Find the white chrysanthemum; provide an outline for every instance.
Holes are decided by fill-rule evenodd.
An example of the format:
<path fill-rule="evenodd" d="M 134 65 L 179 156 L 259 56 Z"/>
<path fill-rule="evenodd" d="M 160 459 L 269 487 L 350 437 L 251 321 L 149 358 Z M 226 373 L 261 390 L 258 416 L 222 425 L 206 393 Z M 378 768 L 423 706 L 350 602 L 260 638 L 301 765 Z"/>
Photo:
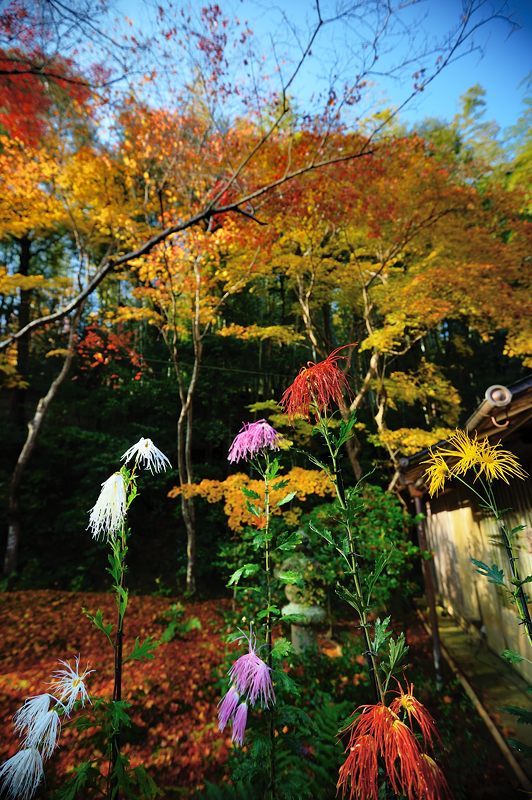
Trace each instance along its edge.
<path fill-rule="evenodd" d="M 55 700 L 53 696 L 47 693 L 27 698 L 24 704 L 14 715 L 14 728 L 21 736 L 25 730 L 29 730 L 39 723 L 39 720 L 45 716 L 48 712 L 50 707 L 50 701 Z"/>
<path fill-rule="evenodd" d="M 169 459 L 155 446 L 151 439 L 142 437 L 141 439 L 124 453 L 121 460 L 125 460 L 126 464 L 133 459 L 143 467 L 147 469 L 151 472 L 160 472 L 165 470 L 171 466 Z"/>
<path fill-rule="evenodd" d="M 0 767 L 0 779 L 3 794 L 12 800 L 28 800 L 32 797 L 39 785 L 44 775 L 43 763 L 41 755 L 35 747 L 21 749 Z"/>
<path fill-rule="evenodd" d="M 79 699 L 83 707 L 86 701 L 91 702 L 85 683 L 86 676 L 95 670 L 86 669 L 80 673 L 79 662 L 80 658 L 78 655 L 75 659 L 75 667 L 71 666 L 70 662 L 61 660 L 60 663 L 64 665 L 65 669 L 61 669 L 54 672 L 51 687 L 58 693 L 60 702 L 63 704 L 66 715 L 70 714 L 75 703 Z"/>
<path fill-rule="evenodd" d="M 126 511 L 126 493 L 124 480 L 120 472 L 116 472 L 104 482 L 97 502 L 91 510 L 88 529 L 92 531 L 94 539 L 104 535 L 110 536 L 122 526 Z"/>
<path fill-rule="evenodd" d="M 58 713 L 54 710 L 50 710 L 36 719 L 33 725 L 28 729 L 28 733 L 24 742 L 26 748 L 38 747 L 44 759 L 49 758 L 52 754 L 57 744 L 61 728 L 60 719 Z"/>

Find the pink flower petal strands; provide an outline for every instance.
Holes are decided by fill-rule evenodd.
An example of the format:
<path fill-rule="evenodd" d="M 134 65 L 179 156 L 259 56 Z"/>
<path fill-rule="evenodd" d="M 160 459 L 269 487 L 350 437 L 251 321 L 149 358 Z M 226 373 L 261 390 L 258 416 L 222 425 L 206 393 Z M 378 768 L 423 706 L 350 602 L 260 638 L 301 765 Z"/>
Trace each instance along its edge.
<path fill-rule="evenodd" d="M 271 669 L 257 654 L 255 650 L 256 640 L 250 631 L 250 635 L 245 637 L 248 642 L 249 651 L 237 659 L 229 671 L 230 680 L 240 695 L 249 694 L 249 700 L 253 706 L 258 699 L 265 708 L 275 701 L 275 696 L 271 679 Z"/>
<path fill-rule="evenodd" d="M 317 416 L 328 409 L 332 405 L 339 405 L 342 401 L 344 392 L 349 394 L 350 390 L 346 376 L 337 365 L 338 360 L 347 357 L 338 355 L 341 350 L 355 345 L 349 344 L 338 348 L 329 354 L 326 359 L 318 363 L 308 362 L 306 367 L 302 368 L 293 382 L 285 391 L 281 399 L 281 404 L 288 415 L 292 418 L 299 415 L 309 420 L 311 411 Z"/>
<path fill-rule="evenodd" d="M 223 731 L 234 714 L 240 701 L 240 696 L 233 686 L 231 686 L 228 691 L 222 699 L 219 704 L 218 718 L 219 724 L 219 730 Z"/>
<path fill-rule="evenodd" d="M 232 740 L 237 744 L 241 746 L 243 745 L 247 721 L 248 707 L 245 701 L 239 705 L 233 718 Z"/>
<path fill-rule="evenodd" d="M 250 423 L 245 423 L 233 441 L 228 454 L 228 461 L 233 463 L 251 458 L 264 449 L 279 450 L 278 440 L 279 436 L 278 432 L 263 419 L 256 422 Z"/>
<path fill-rule="evenodd" d="M 249 634 L 244 636 L 248 643 L 248 652 L 238 658 L 229 670 L 230 688 L 219 704 L 218 718 L 219 728 L 222 732 L 230 720 L 233 727 L 232 738 L 235 743 L 243 745 L 249 705 L 254 706 L 258 702 L 266 709 L 275 703 L 275 695 L 273 687 L 270 668 L 255 652 L 256 641 L 251 629 Z"/>

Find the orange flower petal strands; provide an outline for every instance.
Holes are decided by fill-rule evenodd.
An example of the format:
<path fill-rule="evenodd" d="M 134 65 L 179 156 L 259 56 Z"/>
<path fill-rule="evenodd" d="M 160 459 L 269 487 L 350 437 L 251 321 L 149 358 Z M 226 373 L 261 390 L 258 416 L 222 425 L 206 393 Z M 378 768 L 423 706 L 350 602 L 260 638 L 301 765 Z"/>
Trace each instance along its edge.
<path fill-rule="evenodd" d="M 349 393 L 350 389 L 345 375 L 337 364 L 338 360 L 347 357 L 338 355 L 340 351 L 348 347 L 354 347 L 353 343 L 338 348 L 331 352 L 326 359 L 318 363 L 308 362 L 306 367 L 302 368 L 293 382 L 285 391 L 281 399 L 281 404 L 289 417 L 300 415 L 309 420 L 312 407 L 314 406 L 316 415 L 326 410 L 333 404 L 340 405 L 345 391 Z"/>
<path fill-rule="evenodd" d="M 378 800 L 378 771 L 377 748 L 374 740 L 370 735 L 360 736 L 350 750 L 346 760 L 340 769 L 337 787 L 337 791 L 341 791 L 343 797 L 348 796 L 349 800 Z"/>
<path fill-rule="evenodd" d="M 419 727 L 422 735 L 424 743 L 432 747 L 435 740 L 439 741 L 439 736 L 435 722 L 428 711 L 423 704 L 419 702 L 413 693 L 413 684 L 408 685 L 408 691 L 405 692 L 398 681 L 398 697 L 393 700 L 390 704 L 390 709 L 399 716 L 401 711 L 405 711 L 408 716 L 409 725 L 412 727 L 412 720 L 415 720 Z"/>
<path fill-rule="evenodd" d="M 407 693 L 400 687 L 399 696 L 392 701 L 393 708 L 380 703 L 358 707 L 359 716 L 344 730 L 350 733 L 346 760 L 340 769 L 337 789 L 347 800 L 377 800 L 379 779 L 378 774 L 378 759 L 382 759 L 390 785 L 396 795 L 405 797 L 409 800 L 450 800 L 450 793 L 442 772 L 433 760 L 421 750 L 419 742 L 409 725 L 401 720 L 397 712 L 406 711 L 409 723 L 413 718 L 418 723 L 427 743 L 439 738 L 433 721 L 426 710 L 413 695 L 413 686 L 409 685 Z"/>
<path fill-rule="evenodd" d="M 417 739 L 409 727 L 398 718 L 393 722 L 390 734 L 387 739 L 383 754 L 387 776 L 394 791 L 398 795 L 405 794 L 409 800 L 418 800 L 415 791 L 418 781 L 418 774 L 421 752 Z"/>
<path fill-rule="evenodd" d="M 420 758 L 418 773 L 417 795 L 418 800 L 452 800 L 452 795 L 444 775 L 439 767 L 431 757 L 423 753 Z"/>

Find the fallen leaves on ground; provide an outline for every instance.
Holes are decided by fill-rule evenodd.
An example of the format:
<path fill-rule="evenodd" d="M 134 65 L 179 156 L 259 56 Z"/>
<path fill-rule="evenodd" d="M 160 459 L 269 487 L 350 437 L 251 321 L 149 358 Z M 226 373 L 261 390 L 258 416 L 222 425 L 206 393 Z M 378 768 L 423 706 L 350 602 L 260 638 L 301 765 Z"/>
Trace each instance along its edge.
<path fill-rule="evenodd" d="M 225 601 L 211 600 L 186 604 L 185 617 L 198 617 L 202 627 L 159 647 L 153 660 L 127 663 L 124 668 L 123 698 L 132 703 L 133 733 L 127 732 L 124 750 L 131 758 L 132 765 L 143 764 L 161 786 L 186 788 L 192 792 L 217 773 L 227 757 L 228 741 L 217 729 L 217 704 L 219 697 L 214 683 L 219 675 L 224 652 L 221 634 L 224 624 L 221 614 Z M 12 715 L 27 697 L 47 691 L 52 672 L 58 668 L 58 659 L 72 659 L 80 653 L 82 666 L 88 663 L 95 672 L 88 678 L 91 695 L 110 698 L 113 688 L 113 654 L 110 644 L 83 614 L 82 607 L 94 614 L 100 607 L 106 622 L 114 622 L 115 609 L 113 596 L 102 594 L 74 593 L 43 590 L 11 592 L 0 595 L 2 634 L 0 645 L 0 723 L 4 732 L 0 746 L 0 762 L 15 753 L 20 744 L 12 729 Z M 162 616 L 174 600 L 150 596 L 131 596 L 126 619 L 124 653 L 128 652 L 137 637 L 142 640 L 150 635 L 159 640 L 167 624 Z M 60 747 L 52 760 L 59 776 L 81 761 L 96 757 L 86 739 L 65 723 L 62 731 Z"/>

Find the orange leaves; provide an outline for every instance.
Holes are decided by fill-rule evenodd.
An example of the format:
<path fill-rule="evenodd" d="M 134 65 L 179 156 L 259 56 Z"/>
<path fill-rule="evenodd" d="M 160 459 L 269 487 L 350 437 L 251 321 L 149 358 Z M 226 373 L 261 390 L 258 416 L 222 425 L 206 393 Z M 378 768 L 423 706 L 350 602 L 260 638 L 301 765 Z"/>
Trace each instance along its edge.
<path fill-rule="evenodd" d="M 242 473 L 236 473 L 221 481 L 205 479 L 196 484 L 187 484 L 182 487 L 174 487 L 167 495 L 175 499 L 183 493 L 186 497 L 200 496 L 211 503 L 224 502 L 224 511 L 227 517 L 228 525 L 231 530 L 238 531 L 248 525 L 260 528 L 263 521 L 251 513 L 246 506 L 246 498 L 241 490 L 243 486 L 262 495 L 264 488 L 262 481 L 252 479 Z M 289 481 L 288 487 L 271 491 L 272 514 L 282 514 L 283 508 L 275 508 L 275 504 L 285 496 L 288 490 L 295 491 L 297 501 L 303 504 L 309 495 L 316 495 L 320 497 L 333 496 L 333 491 L 330 481 L 324 473 L 316 470 L 308 470 L 298 467 L 293 467 L 282 478 Z M 285 517 L 289 523 L 296 524 L 300 510 L 296 508 L 284 512 Z"/>

